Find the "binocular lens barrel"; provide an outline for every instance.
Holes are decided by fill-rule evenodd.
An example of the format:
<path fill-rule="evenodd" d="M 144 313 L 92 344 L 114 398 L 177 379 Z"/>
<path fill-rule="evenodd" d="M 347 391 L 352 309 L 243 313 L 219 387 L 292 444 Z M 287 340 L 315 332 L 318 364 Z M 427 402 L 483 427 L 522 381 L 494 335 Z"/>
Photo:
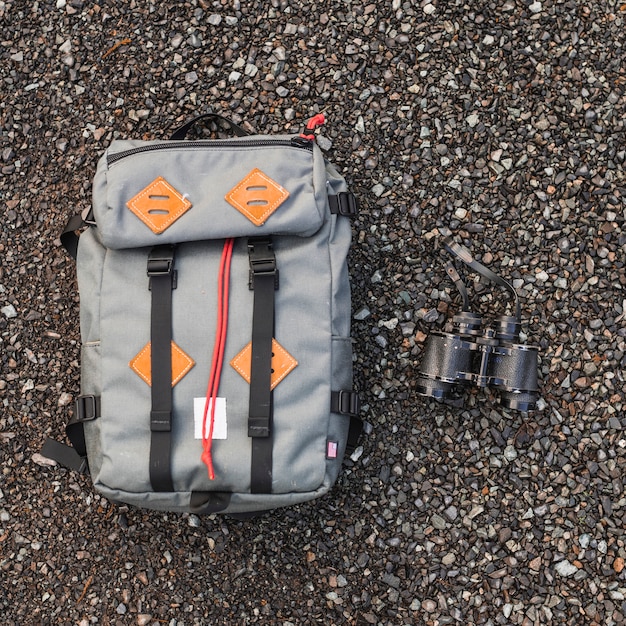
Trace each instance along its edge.
<path fill-rule="evenodd" d="M 469 371 L 473 353 L 467 349 L 467 342 L 458 335 L 447 333 L 434 332 L 429 337 L 427 341 L 417 384 L 418 393 L 439 399 L 448 398 L 453 394 L 458 385 L 463 383 L 458 378 L 458 372 L 464 372 Z"/>
<path fill-rule="evenodd" d="M 494 320 L 495 324 L 495 335 L 498 340 L 513 343 L 518 340 L 521 328 L 521 325 L 518 319 L 513 316 L 500 316 Z"/>
<path fill-rule="evenodd" d="M 500 400 L 503 405 L 512 409 L 524 411 L 532 410 L 535 406 L 538 395 L 537 390 L 537 367 L 538 351 L 536 347 L 516 344 L 511 344 L 499 348 L 494 351 L 494 355 L 490 363 L 489 372 L 491 376 L 501 378 L 503 382 L 499 386 L 501 391 Z"/>

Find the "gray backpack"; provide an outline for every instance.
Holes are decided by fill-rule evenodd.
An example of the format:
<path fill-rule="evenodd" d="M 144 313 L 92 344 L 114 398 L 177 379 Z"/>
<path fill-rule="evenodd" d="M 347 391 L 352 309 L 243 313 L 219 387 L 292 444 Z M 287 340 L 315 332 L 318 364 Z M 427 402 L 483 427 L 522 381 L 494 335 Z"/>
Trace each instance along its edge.
<path fill-rule="evenodd" d="M 71 446 L 48 439 L 41 453 L 66 466 L 89 471 L 96 489 L 110 500 L 157 510 L 241 514 L 295 504 L 326 494 L 338 478 L 343 457 L 354 448 L 361 430 L 358 395 L 353 391 L 350 292 L 346 259 L 351 239 L 350 217 L 356 213 L 356 199 L 347 190 L 344 179 L 319 151 L 313 132 L 320 119 L 316 116 L 301 136 L 253 136 L 213 113 L 196 119 L 177 130 L 169 141 L 114 140 L 99 162 L 93 185 L 93 205 L 87 216 L 73 216 L 61 240 L 76 260 L 80 298 L 81 388 L 67 431 Z M 198 120 L 226 123 L 234 138 L 186 141 L 187 132 Z"/>

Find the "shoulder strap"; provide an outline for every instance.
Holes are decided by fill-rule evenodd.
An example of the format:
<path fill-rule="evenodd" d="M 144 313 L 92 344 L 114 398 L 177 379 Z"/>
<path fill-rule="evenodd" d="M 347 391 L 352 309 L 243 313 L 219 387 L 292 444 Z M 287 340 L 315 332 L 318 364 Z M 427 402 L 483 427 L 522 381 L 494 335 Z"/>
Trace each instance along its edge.
<path fill-rule="evenodd" d="M 159 246 L 152 249 L 149 255 L 147 273 L 150 279 L 151 299 L 151 402 L 150 423 L 151 435 L 150 458 L 150 478 L 153 489 L 159 492 L 174 491 L 171 474 L 172 389 L 171 343 L 172 339 L 172 291 L 175 287 L 174 254 L 174 246 Z"/>
<path fill-rule="evenodd" d="M 268 236 L 263 238 L 249 238 L 248 247 L 250 270 L 250 288 L 254 290 L 252 333 L 248 434 L 252 441 L 251 493 L 271 493 L 272 481 L 272 412 L 271 372 L 272 342 L 274 331 L 274 292 L 278 287 L 278 270 L 271 240 Z"/>

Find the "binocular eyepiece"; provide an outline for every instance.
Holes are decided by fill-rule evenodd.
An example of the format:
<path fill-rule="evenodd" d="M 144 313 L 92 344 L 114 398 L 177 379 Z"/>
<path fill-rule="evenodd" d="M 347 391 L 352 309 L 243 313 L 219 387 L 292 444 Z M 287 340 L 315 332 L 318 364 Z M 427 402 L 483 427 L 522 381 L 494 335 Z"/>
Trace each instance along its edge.
<path fill-rule="evenodd" d="M 474 260 L 466 249 L 447 239 L 443 241 L 446 249 L 482 275 L 505 287 L 515 295 L 517 316 L 503 315 L 495 318 L 490 325 L 485 324 L 481 316 L 468 310 L 463 311 L 452 318 L 452 332 L 434 331 L 427 339 L 417 381 L 418 394 L 442 400 L 450 398 L 459 393 L 465 386 L 489 387 L 499 390 L 500 403 L 507 408 L 523 411 L 534 410 L 538 398 L 537 375 L 538 347 L 519 344 L 520 324 L 519 302 L 514 288 L 501 278 Z M 448 265 L 447 270 L 463 297 L 465 309 L 469 308 L 467 292 L 454 266 Z"/>

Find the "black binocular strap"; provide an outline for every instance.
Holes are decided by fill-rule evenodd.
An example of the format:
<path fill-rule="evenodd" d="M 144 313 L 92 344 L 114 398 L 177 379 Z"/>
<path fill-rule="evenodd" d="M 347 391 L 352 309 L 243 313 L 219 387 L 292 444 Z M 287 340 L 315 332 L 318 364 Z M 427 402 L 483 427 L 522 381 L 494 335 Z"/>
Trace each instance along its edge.
<path fill-rule="evenodd" d="M 447 262 L 444 267 L 447 273 L 450 278 L 454 283 L 458 290 L 461 295 L 463 302 L 463 311 L 470 311 L 470 302 L 468 293 L 466 287 L 454 265 L 452 262 Z"/>
<path fill-rule="evenodd" d="M 521 307 L 518 295 L 516 291 L 510 283 L 474 259 L 468 249 L 457 243 L 449 237 L 444 237 L 442 241 L 445 248 L 449 253 L 463 262 L 475 272 L 504 288 L 513 296 L 515 303 L 515 316 L 519 321 L 521 318 Z M 457 286 L 460 290 L 465 303 L 467 299 L 466 291 L 459 288 L 460 278 L 457 273 L 455 277 L 447 268 L 448 274 L 454 281 Z"/>
<path fill-rule="evenodd" d="M 149 255 L 147 273 L 150 278 L 151 300 L 151 405 L 150 422 L 151 436 L 149 469 L 151 485 L 156 492 L 174 491 L 171 473 L 172 382 L 172 361 L 171 357 L 172 327 L 172 291 L 175 286 L 174 253 L 174 246 L 159 246 L 152 249 Z"/>
<path fill-rule="evenodd" d="M 272 244 L 270 238 L 249 238 L 248 247 L 250 267 L 250 288 L 254 290 L 253 309 L 249 407 L 248 436 L 252 438 L 251 463 L 251 493 L 271 493 L 272 485 L 272 454 L 273 450 L 272 421 L 271 361 L 272 357 L 272 341 L 274 333 L 274 292 L 278 287 L 278 272 Z"/>

